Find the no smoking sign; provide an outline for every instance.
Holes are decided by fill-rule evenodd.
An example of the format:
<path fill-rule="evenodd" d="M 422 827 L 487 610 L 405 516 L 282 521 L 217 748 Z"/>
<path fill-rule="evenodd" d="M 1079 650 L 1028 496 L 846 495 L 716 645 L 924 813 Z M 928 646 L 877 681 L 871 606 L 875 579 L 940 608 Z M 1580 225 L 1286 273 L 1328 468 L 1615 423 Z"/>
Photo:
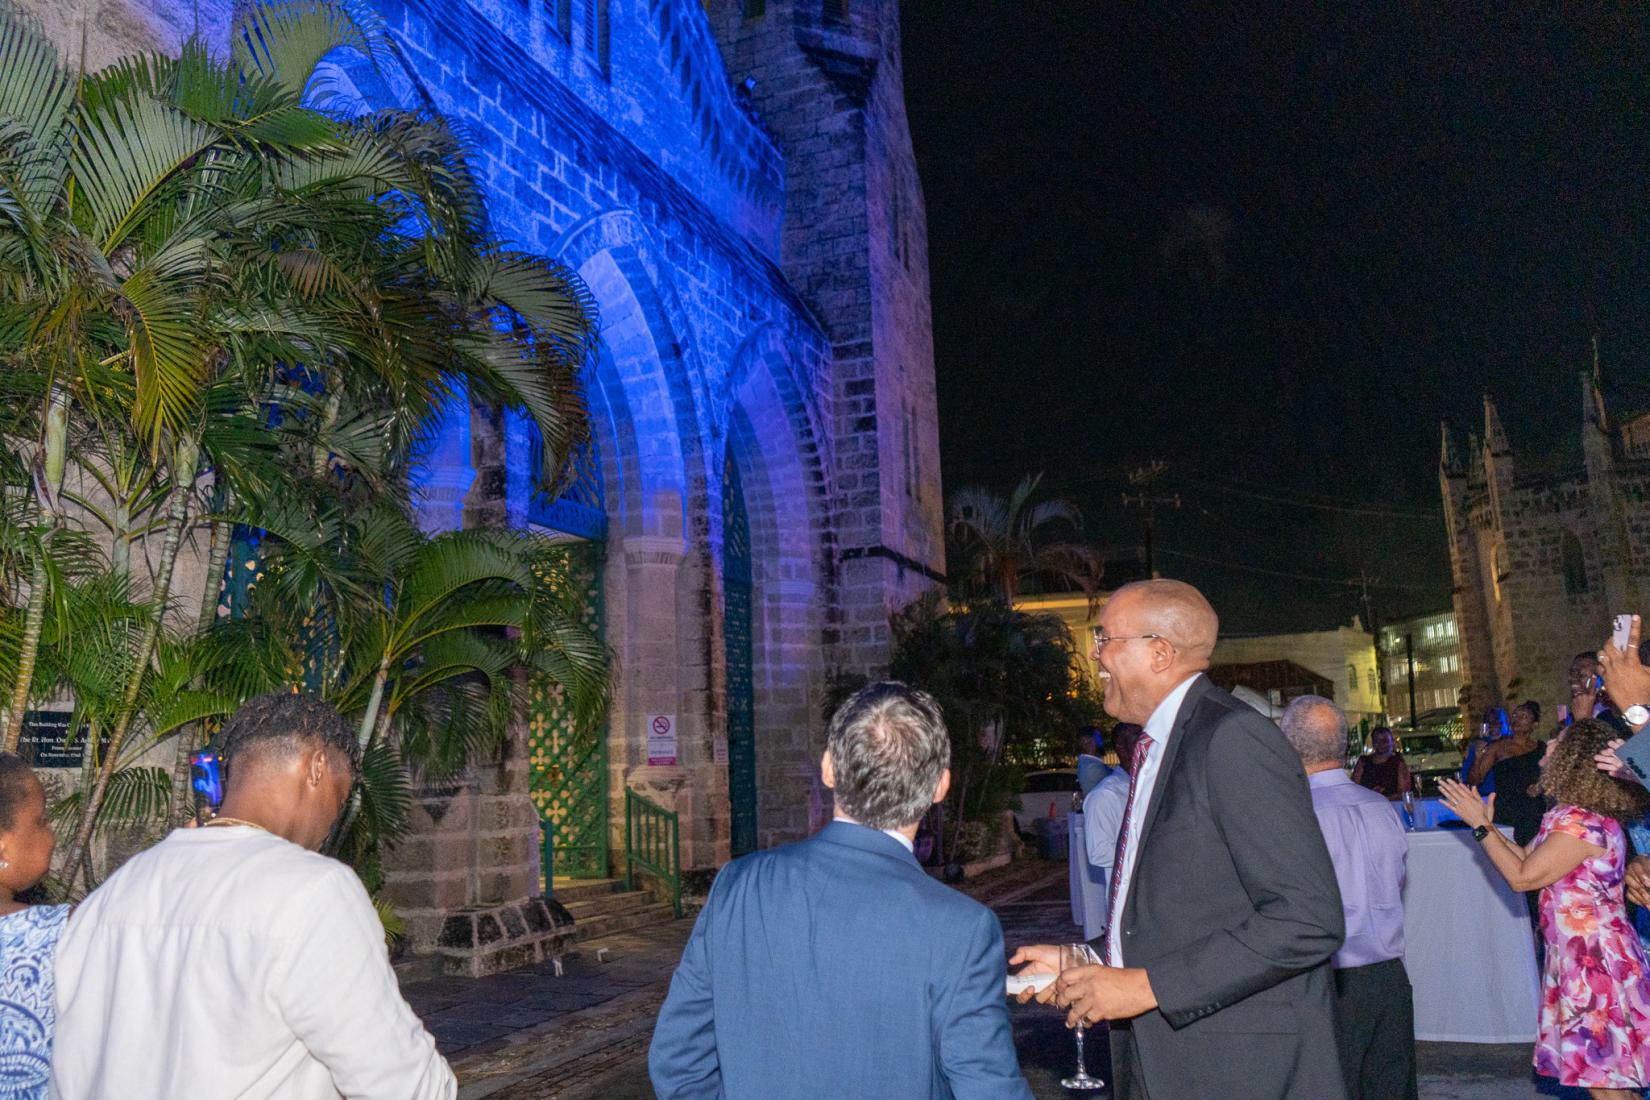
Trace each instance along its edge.
<path fill-rule="evenodd" d="M 678 744 L 675 715 L 667 714 L 654 714 L 646 716 L 645 725 L 647 740 L 647 761 L 650 766 L 673 766 L 678 764 Z"/>

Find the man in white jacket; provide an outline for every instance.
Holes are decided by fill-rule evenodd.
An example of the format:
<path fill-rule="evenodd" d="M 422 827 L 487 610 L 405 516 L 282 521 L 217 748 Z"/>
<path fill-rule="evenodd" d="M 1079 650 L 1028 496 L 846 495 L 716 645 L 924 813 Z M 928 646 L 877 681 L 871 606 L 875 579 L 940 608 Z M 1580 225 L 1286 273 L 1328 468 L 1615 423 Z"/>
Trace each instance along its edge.
<path fill-rule="evenodd" d="M 454 1076 L 400 993 L 385 950 L 381 922 L 353 870 L 316 852 L 339 816 L 359 767 L 359 747 L 337 711 L 312 696 L 277 694 L 250 700 L 223 730 L 228 785 L 220 815 L 198 829 L 180 829 L 121 867 L 77 909 L 63 936 L 56 963 L 58 1017 L 50 1094 L 60 1100 L 175 1100 L 187 1096 L 225 1100 L 450 1100 L 457 1094 Z"/>

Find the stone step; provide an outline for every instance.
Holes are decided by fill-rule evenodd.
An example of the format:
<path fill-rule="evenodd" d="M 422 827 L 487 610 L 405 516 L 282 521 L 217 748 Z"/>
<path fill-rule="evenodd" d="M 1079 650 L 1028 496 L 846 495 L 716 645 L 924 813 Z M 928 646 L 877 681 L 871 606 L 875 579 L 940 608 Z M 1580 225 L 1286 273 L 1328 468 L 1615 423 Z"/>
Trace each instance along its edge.
<path fill-rule="evenodd" d="M 572 902 L 564 902 L 564 907 L 577 923 L 633 910 L 658 903 L 658 898 L 649 892 L 636 890 L 608 894 Z"/>
<path fill-rule="evenodd" d="M 573 940 L 577 942 L 666 923 L 676 919 L 671 905 L 667 902 L 653 904 L 619 913 L 575 921 Z"/>
<path fill-rule="evenodd" d="M 606 878 L 602 879 L 556 879 L 551 893 L 553 897 L 564 905 L 568 905 L 625 891 L 623 879 Z"/>

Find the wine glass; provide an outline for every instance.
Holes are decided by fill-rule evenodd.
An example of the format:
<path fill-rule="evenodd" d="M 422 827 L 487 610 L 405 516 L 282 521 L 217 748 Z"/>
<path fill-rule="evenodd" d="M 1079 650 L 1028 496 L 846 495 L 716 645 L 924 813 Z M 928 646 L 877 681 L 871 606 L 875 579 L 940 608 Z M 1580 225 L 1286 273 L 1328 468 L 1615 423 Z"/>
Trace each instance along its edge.
<path fill-rule="evenodd" d="M 1086 1069 L 1084 1046 L 1085 1031 L 1080 1021 L 1075 1030 L 1077 1053 L 1077 1073 L 1060 1081 L 1064 1088 L 1074 1090 L 1093 1090 L 1103 1088 L 1105 1083 L 1097 1077 L 1089 1075 Z M 1092 964 L 1093 958 L 1085 944 L 1070 944 L 1061 946 L 1060 968 L 1062 972 L 1077 967 Z"/>
<path fill-rule="evenodd" d="M 1412 789 L 1404 789 L 1401 797 L 1408 830 L 1413 832 L 1416 827 L 1416 795 Z"/>

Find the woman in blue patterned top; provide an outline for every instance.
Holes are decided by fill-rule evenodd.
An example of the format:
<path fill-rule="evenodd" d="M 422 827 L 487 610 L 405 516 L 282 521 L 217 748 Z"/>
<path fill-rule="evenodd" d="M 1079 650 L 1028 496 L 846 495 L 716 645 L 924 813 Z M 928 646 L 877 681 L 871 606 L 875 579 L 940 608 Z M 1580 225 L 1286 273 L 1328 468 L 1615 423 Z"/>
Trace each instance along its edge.
<path fill-rule="evenodd" d="M 54 996 L 54 955 L 70 906 L 32 906 L 16 899 L 46 875 L 56 841 L 46 811 L 44 790 L 30 767 L 16 754 L 0 753 L 0 1100 L 45 1100 L 55 1019 Z"/>

